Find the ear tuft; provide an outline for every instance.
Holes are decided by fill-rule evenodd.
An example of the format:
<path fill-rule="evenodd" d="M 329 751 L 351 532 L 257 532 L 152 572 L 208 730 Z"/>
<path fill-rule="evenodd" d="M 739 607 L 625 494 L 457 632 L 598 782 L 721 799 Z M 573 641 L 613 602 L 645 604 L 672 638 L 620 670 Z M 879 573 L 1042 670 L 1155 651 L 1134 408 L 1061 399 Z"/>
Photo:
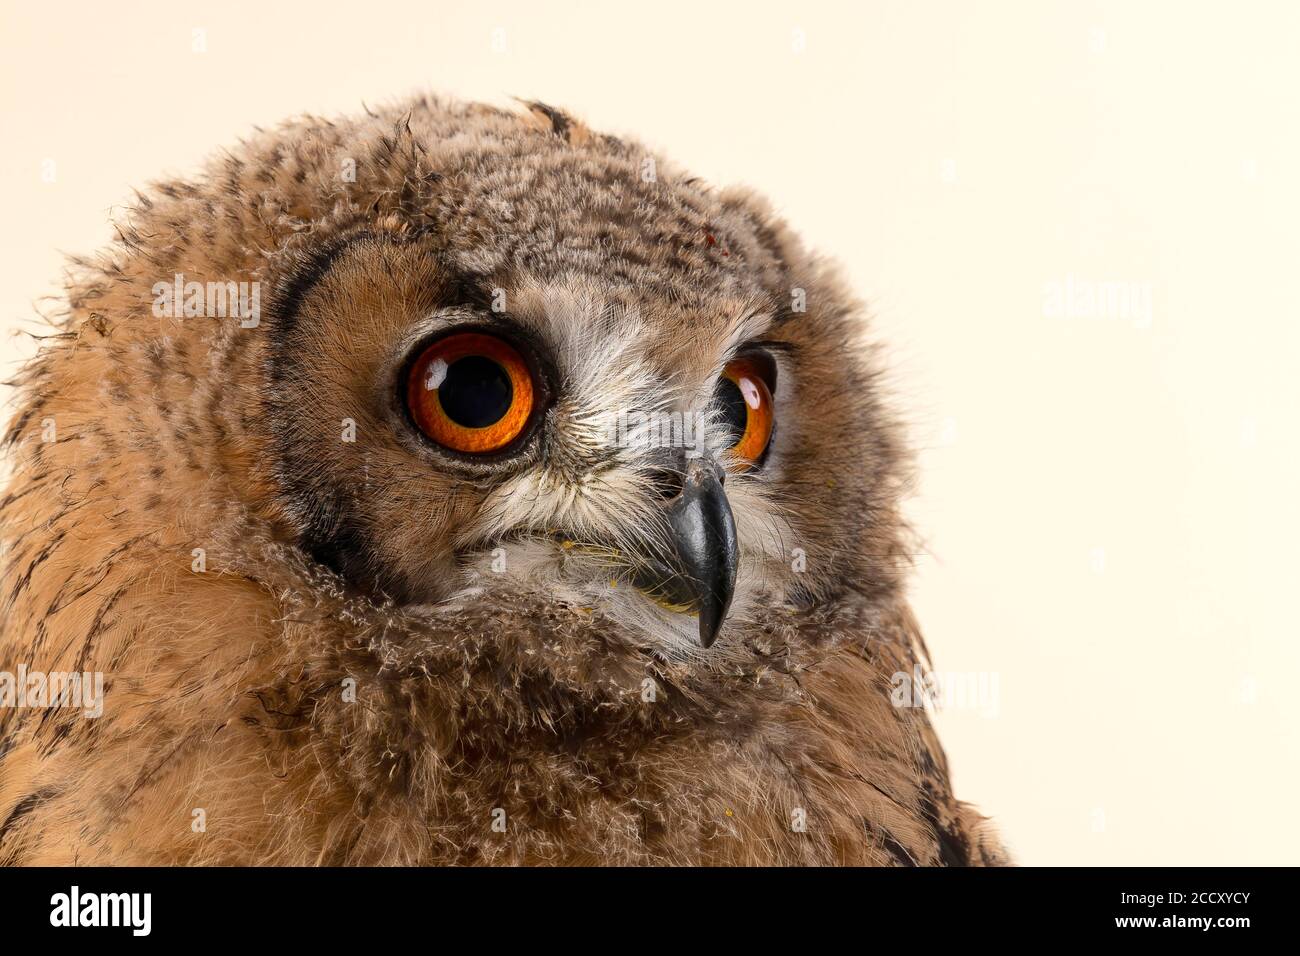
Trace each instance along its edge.
<path fill-rule="evenodd" d="M 539 101 L 521 101 L 529 110 L 528 121 L 540 130 L 557 136 L 574 146 L 584 145 L 591 138 L 591 132 L 587 126 L 564 112 L 549 106 Z"/>

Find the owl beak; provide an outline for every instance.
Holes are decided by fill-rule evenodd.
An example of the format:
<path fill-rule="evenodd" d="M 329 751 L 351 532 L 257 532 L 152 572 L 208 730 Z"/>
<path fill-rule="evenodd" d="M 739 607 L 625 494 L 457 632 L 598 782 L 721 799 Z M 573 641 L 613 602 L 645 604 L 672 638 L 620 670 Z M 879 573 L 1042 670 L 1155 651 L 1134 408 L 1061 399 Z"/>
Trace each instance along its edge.
<path fill-rule="evenodd" d="M 713 644 L 729 610 L 733 596 L 739 552 L 734 518 L 723 487 L 725 473 L 718 464 L 706 458 L 697 458 L 688 462 L 681 492 L 666 504 L 667 517 L 682 572 L 680 582 L 698 616 L 700 644 L 707 649 Z"/>

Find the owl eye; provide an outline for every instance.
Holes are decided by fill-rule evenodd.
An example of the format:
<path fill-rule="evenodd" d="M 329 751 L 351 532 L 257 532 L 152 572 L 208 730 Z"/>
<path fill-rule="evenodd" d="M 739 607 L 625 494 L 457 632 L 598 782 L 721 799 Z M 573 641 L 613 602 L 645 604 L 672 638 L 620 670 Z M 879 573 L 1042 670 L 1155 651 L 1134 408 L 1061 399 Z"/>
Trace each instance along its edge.
<path fill-rule="evenodd" d="M 521 436 L 533 415 L 535 389 L 530 366 L 514 346 L 494 335 L 478 332 L 460 332 L 445 336 L 428 345 L 410 367 L 406 389 L 407 404 L 414 422 L 428 438 L 451 450 L 467 454 L 484 454 L 504 449 Z"/>
<path fill-rule="evenodd" d="M 770 382 L 775 381 L 770 360 L 765 356 L 747 356 L 735 359 L 727 364 L 715 390 L 715 405 L 720 409 L 723 423 L 729 431 L 731 440 L 730 451 L 745 470 L 760 463 L 770 441 L 774 426 L 774 406 Z"/>

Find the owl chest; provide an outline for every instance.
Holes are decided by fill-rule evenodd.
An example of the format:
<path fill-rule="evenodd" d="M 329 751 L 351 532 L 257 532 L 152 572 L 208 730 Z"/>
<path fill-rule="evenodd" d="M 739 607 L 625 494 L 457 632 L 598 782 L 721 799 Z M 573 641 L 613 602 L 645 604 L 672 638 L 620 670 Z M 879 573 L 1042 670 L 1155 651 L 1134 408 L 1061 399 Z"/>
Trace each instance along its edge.
<path fill-rule="evenodd" d="M 865 832 L 853 820 L 855 810 L 798 768 L 807 765 L 806 745 L 777 746 L 784 736 L 780 727 L 751 726 L 745 728 L 711 728 L 665 737 L 589 736 L 581 740 L 520 736 L 513 745 L 485 752 L 463 747 L 454 759 L 418 771 L 424 790 L 387 795 L 370 814 L 375 846 L 391 846 L 378 830 L 423 835 L 412 844 L 413 862 L 441 865 L 743 864 L 805 864 L 835 861 L 837 841 L 862 841 Z"/>

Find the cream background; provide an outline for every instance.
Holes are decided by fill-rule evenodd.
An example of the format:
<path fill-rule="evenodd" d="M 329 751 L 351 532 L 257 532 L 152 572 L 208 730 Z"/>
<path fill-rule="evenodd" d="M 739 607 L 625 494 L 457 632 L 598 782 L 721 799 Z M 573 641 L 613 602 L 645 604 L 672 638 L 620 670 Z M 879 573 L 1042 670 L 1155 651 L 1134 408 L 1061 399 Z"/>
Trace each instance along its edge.
<path fill-rule="evenodd" d="M 90 252 L 111 238 L 107 216 L 143 181 L 188 168 L 251 128 L 300 111 L 342 112 L 421 88 L 503 103 L 512 93 L 566 107 L 601 129 L 633 133 L 715 183 L 748 182 L 770 196 L 810 243 L 838 258 L 874 309 L 879 337 L 890 343 L 899 398 L 921 452 L 921 485 L 911 513 L 930 545 L 918 566 L 915 601 L 939 670 L 996 674 L 996 714 L 951 707 L 938 717 L 960 794 L 994 816 L 1022 863 L 1300 863 L 1294 808 L 1300 734 L 1292 685 L 1300 660 L 1295 610 L 1300 473 L 1296 439 L 1300 226 L 1300 7 L 1287 3 L 862 3 L 637 3 L 20 3 L 4 0 L 0 51 L 7 236 L 0 272 L 0 326 L 32 328 L 33 302 L 55 290 L 63 252 Z M 1067 278 L 1151 283 L 1151 321 L 1046 317 L 1045 284 Z M 0 345 L 5 370 L 29 345 L 8 335 Z M 192 51 L 194 29 L 206 30 L 206 53 Z M 56 181 L 41 181 L 43 160 L 55 160 Z"/>

